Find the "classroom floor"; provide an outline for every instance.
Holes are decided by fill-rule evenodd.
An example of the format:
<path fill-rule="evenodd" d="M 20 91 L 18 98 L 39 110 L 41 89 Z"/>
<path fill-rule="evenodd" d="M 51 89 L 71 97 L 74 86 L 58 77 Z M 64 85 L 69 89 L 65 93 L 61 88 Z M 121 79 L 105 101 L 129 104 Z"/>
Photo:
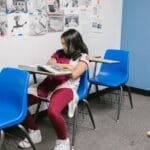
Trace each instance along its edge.
<path fill-rule="evenodd" d="M 79 114 L 78 123 L 78 127 L 76 137 L 75 150 L 150 150 L 150 138 L 146 137 L 146 133 L 150 128 L 150 97 L 138 94 L 132 93 L 134 107 L 131 111 L 128 98 L 126 95 L 121 110 L 120 119 L 118 123 L 115 121 L 116 115 L 116 104 L 108 100 L 109 96 L 105 95 L 101 96 L 101 100 L 97 98 L 92 98 L 89 100 L 95 121 L 96 126 L 96 130 L 92 130 L 92 125 L 86 112 L 83 107 L 84 114 L 82 113 Z M 36 144 L 37 150 L 51 150 L 55 144 L 56 135 L 47 116 L 40 117 L 37 123 L 42 132 L 43 140 L 40 144 Z M 6 137 L 3 150 L 19 150 L 16 145 L 20 139 L 21 135 L 19 135 L 19 131 L 17 129 L 13 129 L 6 134 Z M 68 128 L 70 139 L 72 134 L 72 128 L 71 121 L 67 119 L 68 124 Z M 11 133 L 15 132 L 15 135 L 11 135 Z M 26 150 L 31 150 L 30 148 Z"/>

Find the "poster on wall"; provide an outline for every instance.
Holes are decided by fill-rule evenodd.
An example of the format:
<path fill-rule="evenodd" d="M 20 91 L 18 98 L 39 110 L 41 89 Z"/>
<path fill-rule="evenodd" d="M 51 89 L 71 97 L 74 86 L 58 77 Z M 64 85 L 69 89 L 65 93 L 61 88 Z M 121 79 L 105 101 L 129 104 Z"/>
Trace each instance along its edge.
<path fill-rule="evenodd" d="M 50 13 L 54 13 L 59 12 L 60 8 L 60 4 L 59 0 L 46 0 L 47 2 L 47 12 Z"/>
<path fill-rule="evenodd" d="M 96 16 L 91 16 L 90 29 L 92 32 L 102 32 L 102 21 L 100 17 Z"/>
<path fill-rule="evenodd" d="M 0 37 L 8 35 L 7 34 L 7 30 L 8 26 L 7 22 L 7 18 L 6 14 L 0 14 Z"/>
<path fill-rule="evenodd" d="M 93 0 L 91 5 L 91 9 L 90 22 L 90 31 L 93 32 L 102 32 L 102 0 Z"/>
<path fill-rule="evenodd" d="M 21 12 L 26 13 L 27 11 L 27 0 L 7 0 L 7 8 L 6 6 L 7 10 L 6 8 L 7 13 L 12 13 Z"/>
<path fill-rule="evenodd" d="M 92 2 L 92 0 L 80 0 L 79 2 L 79 6 L 82 8 L 86 8 L 90 7 L 90 6 Z"/>
<path fill-rule="evenodd" d="M 46 0 L 28 0 L 27 2 L 28 12 L 46 12 L 47 8 L 47 4 Z"/>
<path fill-rule="evenodd" d="M 76 8 L 78 7 L 78 0 L 60 0 L 60 8 L 63 9 Z"/>
<path fill-rule="evenodd" d="M 62 32 L 64 29 L 64 13 L 60 13 L 58 14 L 57 12 L 56 14 L 52 14 L 48 16 L 47 25 L 48 23 L 48 32 Z"/>
<path fill-rule="evenodd" d="M 29 35 L 36 36 L 43 35 L 47 33 L 47 19 L 46 15 L 45 15 L 41 13 L 30 13 L 29 18 Z"/>
<path fill-rule="evenodd" d="M 91 12 L 90 14 L 90 9 L 87 8 L 83 6 L 80 10 L 80 18 L 78 19 L 82 20 L 80 22 L 80 27 L 83 33 L 87 33 L 90 32 L 90 21 L 91 17 L 90 19 Z"/>
<path fill-rule="evenodd" d="M 62 32 L 70 28 L 74 28 L 78 30 L 80 30 L 86 33 L 88 32 L 101 33 L 103 28 L 102 15 L 102 0 L 48 0 L 0 0 L 0 13 L 4 13 L 5 17 L 1 15 L 0 26 L 0 30 L 1 36 L 8 35 L 34 35 L 32 36 L 43 35 L 52 32 Z"/>
<path fill-rule="evenodd" d="M 79 27 L 79 15 L 77 14 L 69 14 L 65 16 L 65 27 L 66 29 L 71 28 L 73 28 L 78 29 Z"/>
<path fill-rule="evenodd" d="M 0 12 L 6 12 L 6 0 L 0 0 Z"/>
<path fill-rule="evenodd" d="M 97 33 L 101 33 L 102 31 L 102 25 L 103 27 L 102 18 L 102 0 L 81 0 L 80 3 L 80 21 L 81 19 L 80 24 L 81 30 L 85 33 L 90 32 Z"/>
<path fill-rule="evenodd" d="M 14 13 L 7 15 L 8 23 L 8 35 L 15 36 L 17 36 L 26 35 L 28 30 L 28 15 L 24 13 Z"/>

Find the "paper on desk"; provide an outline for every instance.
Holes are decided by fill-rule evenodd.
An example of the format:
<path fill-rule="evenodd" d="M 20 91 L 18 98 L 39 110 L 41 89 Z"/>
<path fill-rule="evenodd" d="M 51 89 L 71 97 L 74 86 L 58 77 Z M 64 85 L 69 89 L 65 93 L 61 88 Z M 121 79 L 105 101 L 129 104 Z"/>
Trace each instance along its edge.
<path fill-rule="evenodd" d="M 99 57 L 99 58 L 91 56 L 89 57 L 90 61 L 104 63 L 112 64 L 114 63 L 118 63 L 120 62 L 116 60 L 106 59 Z"/>

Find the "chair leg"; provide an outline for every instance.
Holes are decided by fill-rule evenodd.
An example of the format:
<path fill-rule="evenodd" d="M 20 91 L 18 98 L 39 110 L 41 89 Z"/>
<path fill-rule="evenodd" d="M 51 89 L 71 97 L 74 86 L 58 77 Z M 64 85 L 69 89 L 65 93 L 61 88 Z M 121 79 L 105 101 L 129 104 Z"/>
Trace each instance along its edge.
<path fill-rule="evenodd" d="M 36 122 L 37 118 L 41 104 L 43 102 L 39 102 L 37 105 L 37 107 L 34 115 L 34 119 Z"/>
<path fill-rule="evenodd" d="M 95 85 L 95 88 L 98 99 L 101 100 L 101 98 L 98 92 L 99 91 L 98 86 L 99 85 Z"/>
<path fill-rule="evenodd" d="M 129 86 L 125 85 L 127 89 L 129 97 L 131 108 L 132 110 L 133 108 L 133 104 L 132 100 L 131 91 Z"/>
<path fill-rule="evenodd" d="M 93 129 L 97 129 L 96 128 L 93 116 L 89 105 L 88 101 L 84 99 L 83 102 L 86 104 L 90 118 L 93 126 Z"/>
<path fill-rule="evenodd" d="M 74 150 L 75 140 L 76 132 L 77 126 L 77 122 L 78 110 L 78 106 L 77 106 L 74 114 L 73 123 L 73 129 L 72 142 L 72 146 L 71 150 Z"/>
<path fill-rule="evenodd" d="M 20 128 L 22 132 L 23 130 L 23 132 L 27 138 L 31 145 L 33 149 L 34 150 L 36 150 L 36 148 L 29 135 L 28 134 L 28 133 L 24 127 L 20 124 L 18 126 L 19 130 Z"/>
<path fill-rule="evenodd" d="M 5 135 L 3 130 L 0 130 L 0 150 L 2 150 L 2 148 L 4 140 Z"/>
<path fill-rule="evenodd" d="M 91 88 L 92 84 L 90 83 L 88 90 L 88 95 L 89 95 Z"/>
<path fill-rule="evenodd" d="M 101 99 L 98 93 L 99 89 L 98 90 L 98 85 L 95 85 L 95 90 L 97 95 L 99 99 L 100 101 Z M 88 91 L 88 95 L 89 95 L 91 88 L 92 84 L 90 83 Z"/>
<path fill-rule="evenodd" d="M 120 90 L 120 95 L 118 101 L 118 106 L 117 119 L 117 123 L 119 120 L 121 107 L 123 96 L 123 87 L 121 85 Z"/>
<path fill-rule="evenodd" d="M 95 85 L 95 90 L 98 96 L 98 85 Z"/>
<path fill-rule="evenodd" d="M 37 119 L 37 118 L 39 111 L 40 107 L 43 101 L 44 102 L 49 103 L 49 100 L 47 99 L 42 99 L 37 105 L 37 107 L 35 111 L 34 118 L 35 122 Z"/>

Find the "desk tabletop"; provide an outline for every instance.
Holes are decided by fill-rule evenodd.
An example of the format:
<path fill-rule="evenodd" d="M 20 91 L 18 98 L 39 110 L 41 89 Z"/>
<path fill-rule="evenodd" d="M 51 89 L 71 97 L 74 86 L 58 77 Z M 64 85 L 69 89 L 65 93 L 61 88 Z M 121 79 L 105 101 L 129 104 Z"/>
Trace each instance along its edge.
<path fill-rule="evenodd" d="M 98 57 L 90 56 L 89 59 L 91 62 L 95 62 L 104 63 L 110 64 L 119 63 L 119 61 L 115 60 L 105 59 L 101 57 Z"/>
<path fill-rule="evenodd" d="M 59 74 L 55 74 L 51 72 L 46 71 L 42 71 L 38 70 L 36 64 L 35 66 L 33 65 L 18 65 L 19 68 L 23 70 L 25 70 L 31 73 L 35 74 L 48 75 L 52 75 L 56 76 L 67 75 L 71 74 L 71 72 L 69 73 L 64 71 L 63 73 Z"/>

